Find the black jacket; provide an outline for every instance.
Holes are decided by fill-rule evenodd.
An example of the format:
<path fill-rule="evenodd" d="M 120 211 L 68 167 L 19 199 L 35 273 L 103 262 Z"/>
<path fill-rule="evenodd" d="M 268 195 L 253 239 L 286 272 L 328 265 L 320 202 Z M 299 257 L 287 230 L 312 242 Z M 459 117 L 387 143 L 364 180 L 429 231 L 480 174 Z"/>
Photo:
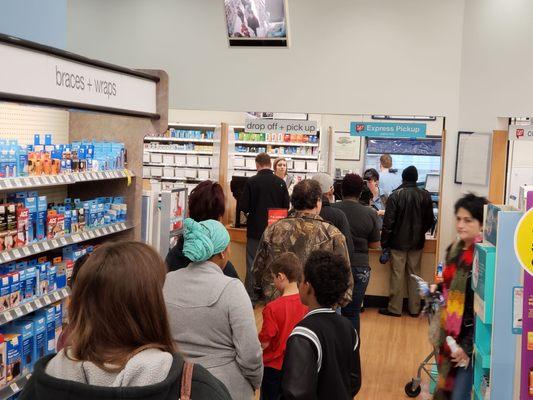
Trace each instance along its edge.
<path fill-rule="evenodd" d="M 183 366 L 183 358 L 176 354 L 168 377 L 163 381 L 157 384 L 141 387 L 108 387 L 94 386 L 55 378 L 45 373 L 46 365 L 56 354 L 41 358 L 35 366 L 33 374 L 21 393 L 19 400 L 113 400 L 121 399 L 137 400 L 178 400 L 181 389 L 181 377 Z M 225 386 L 205 369 L 199 365 L 195 363 L 193 373 L 191 398 L 195 400 L 231 400 L 231 396 Z"/>
<path fill-rule="evenodd" d="M 383 223 L 381 237 L 381 247 L 404 251 L 413 250 L 419 250 L 423 248 L 425 243 L 425 233 L 433 226 L 434 222 L 433 206 L 430 194 L 426 190 L 417 188 L 416 183 L 403 183 L 399 188 L 392 192 L 387 202 Z"/>
<path fill-rule="evenodd" d="M 361 373 L 359 347 L 359 336 L 347 319 L 336 314 L 334 310 L 321 308 L 310 312 L 295 328 L 287 341 L 286 353 L 282 369 L 282 400 L 352 400 L 361 387 Z"/>
<path fill-rule="evenodd" d="M 350 226 L 346 216 L 344 212 L 338 208 L 332 207 L 328 197 L 322 196 L 322 207 L 320 215 L 324 220 L 330 223 L 336 227 L 345 237 L 350 259 L 351 266 L 353 263 L 354 247 L 350 230 Z"/>
<path fill-rule="evenodd" d="M 289 197 L 287 187 L 284 180 L 275 175 L 271 169 L 263 169 L 254 176 L 248 179 L 243 192 L 239 200 L 239 209 L 248 215 L 247 222 L 247 237 L 259 240 L 267 226 L 268 218 L 268 209 L 274 208 L 281 209 L 289 209 Z"/>
<path fill-rule="evenodd" d="M 176 245 L 171 249 L 167 255 L 165 260 L 168 268 L 168 272 L 170 272 L 187 267 L 191 262 L 183 253 L 183 236 L 180 236 Z M 223 271 L 224 275 L 233 278 L 239 278 L 238 274 L 233 264 L 229 260 L 226 266 Z"/>

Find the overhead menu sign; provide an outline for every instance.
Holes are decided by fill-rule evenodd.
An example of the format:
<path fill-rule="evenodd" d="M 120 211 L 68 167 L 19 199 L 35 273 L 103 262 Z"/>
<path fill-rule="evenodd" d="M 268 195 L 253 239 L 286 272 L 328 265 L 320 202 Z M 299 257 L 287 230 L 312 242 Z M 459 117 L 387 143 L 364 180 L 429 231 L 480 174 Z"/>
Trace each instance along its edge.
<path fill-rule="evenodd" d="M 0 42 L 0 94 L 22 96 L 47 102 L 53 102 L 82 108 L 86 105 L 98 108 L 137 113 L 156 114 L 156 82 L 152 80 L 73 61 L 57 56 Z"/>
<path fill-rule="evenodd" d="M 317 131 L 317 121 L 288 120 L 278 119 L 262 119 L 246 118 L 245 132 L 254 133 L 296 134 L 316 135 Z"/>
<path fill-rule="evenodd" d="M 533 141 L 533 125 L 509 125 L 509 140 L 524 141 L 522 140 Z"/>
<path fill-rule="evenodd" d="M 418 123 L 405 123 L 383 122 L 350 122 L 350 132 L 351 136 L 361 136 L 377 138 L 422 138 L 426 137 L 426 124 Z"/>

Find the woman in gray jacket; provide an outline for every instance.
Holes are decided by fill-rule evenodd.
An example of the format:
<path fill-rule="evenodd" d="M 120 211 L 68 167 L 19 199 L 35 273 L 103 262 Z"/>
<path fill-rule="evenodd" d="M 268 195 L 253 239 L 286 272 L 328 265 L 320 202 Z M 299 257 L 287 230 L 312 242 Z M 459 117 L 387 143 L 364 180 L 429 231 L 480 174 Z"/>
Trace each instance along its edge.
<path fill-rule="evenodd" d="M 225 384 L 234 400 L 249 400 L 253 398 L 255 389 L 260 387 L 263 371 L 261 346 L 258 339 L 252 305 L 241 280 L 224 276 L 223 270 L 228 261 L 230 237 L 226 229 L 220 222 L 212 220 L 197 222 L 191 219 L 186 219 L 185 227 L 183 253 L 192 261 L 188 267 L 169 273 L 163 290 L 173 338 L 181 352 L 192 361 L 201 365 Z"/>

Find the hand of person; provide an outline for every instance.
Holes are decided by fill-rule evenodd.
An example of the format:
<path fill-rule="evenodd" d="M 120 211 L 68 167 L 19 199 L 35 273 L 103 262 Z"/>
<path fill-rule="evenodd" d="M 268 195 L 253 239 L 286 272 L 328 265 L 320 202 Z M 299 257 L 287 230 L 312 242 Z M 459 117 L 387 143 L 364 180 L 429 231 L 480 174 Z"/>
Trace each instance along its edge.
<path fill-rule="evenodd" d="M 385 210 L 378 210 L 377 212 L 378 216 L 384 216 L 385 214 Z"/>
<path fill-rule="evenodd" d="M 470 360 L 470 358 L 464 351 L 461 347 L 459 347 L 456 352 L 452 353 L 452 362 L 456 364 L 456 367 L 462 367 L 466 368 L 469 364 Z"/>
<path fill-rule="evenodd" d="M 435 293 L 438 287 L 436 284 L 431 284 L 429 287 L 430 294 L 431 293 Z"/>

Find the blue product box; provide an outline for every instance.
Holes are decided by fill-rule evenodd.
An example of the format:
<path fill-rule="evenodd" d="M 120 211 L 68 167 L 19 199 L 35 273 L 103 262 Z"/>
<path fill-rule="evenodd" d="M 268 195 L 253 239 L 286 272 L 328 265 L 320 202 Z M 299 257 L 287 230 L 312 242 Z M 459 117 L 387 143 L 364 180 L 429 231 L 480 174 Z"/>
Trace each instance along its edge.
<path fill-rule="evenodd" d="M 72 214 L 70 210 L 65 209 L 64 212 L 64 232 L 65 234 L 69 234 L 72 233 L 71 227 L 72 217 L 71 219 Z"/>
<path fill-rule="evenodd" d="M 55 307 L 52 306 L 38 311 L 35 314 L 45 318 L 46 322 L 46 354 L 51 354 L 55 352 Z"/>
<path fill-rule="evenodd" d="M 30 320 L 20 320 L 6 326 L 2 330 L 4 334 L 18 334 L 21 342 L 21 353 L 22 369 L 25 374 L 33 370 L 33 366 L 36 360 L 35 355 L 34 323 Z"/>
<path fill-rule="evenodd" d="M 47 331 L 46 314 L 42 312 L 37 312 L 33 318 L 34 328 L 34 360 L 37 360 L 43 357 L 47 354 L 47 341 L 46 337 Z"/>
<path fill-rule="evenodd" d="M 25 280 L 26 282 L 24 286 L 24 291 L 23 295 L 25 301 L 29 301 L 38 295 L 38 287 L 37 268 L 34 266 L 29 266 L 25 271 Z"/>
<path fill-rule="evenodd" d="M 32 143 L 36 146 L 41 145 L 40 138 L 40 134 L 34 134 L 34 143 Z"/>
<path fill-rule="evenodd" d="M 36 238 L 39 242 L 46 239 L 46 231 L 47 209 L 47 196 L 39 196 L 37 203 L 37 210 L 36 233 Z"/>
<path fill-rule="evenodd" d="M 6 380 L 8 383 L 12 381 L 20 375 L 22 371 L 22 339 L 20 334 L 5 334 L 4 338 L 6 345 Z"/>
<path fill-rule="evenodd" d="M 104 224 L 104 222 L 105 208 L 103 203 L 99 203 L 101 204 L 97 204 L 98 211 L 97 212 L 97 226 L 103 226 Z"/>
<path fill-rule="evenodd" d="M 42 296 L 48 293 L 48 268 L 49 262 L 44 262 L 46 263 L 39 264 L 37 267 L 38 281 L 38 296 Z"/>
<path fill-rule="evenodd" d="M 10 306 L 10 290 L 11 288 L 10 283 L 10 279 L 9 275 L 4 275 L 1 277 L 0 284 L 0 312 L 5 310 L 9 308 Z"/>
<path fill-rule="evenodd" d="M 57 288 L 57 283 L 56 279 L 57 273 L 57 269 L 55 265 L 50 265 L 50 263 L 49 262 L 47 266 L 48 272 L 47 271 L 48 283 L 48 293 L 50 293 L 56 290 Z"/>
<path fill-rule="evenodd" d="M 50 134 L 45 134 L 45 143 L 44 141 L 45 146 L 50 145 L 52 145 L 52 135 Z"/>
<path fill-rule="evenodd" d="M 21 303 L 20 280 L 20 276 L 19 272 L 14 272 L 9 274 L 10 286 L 10 307 L 16 307 L 20 305 Z"/>
<path fill-rule="evenodd" d="M 18 176 L 27 176 L 28 174 L 28 154 L 27 150 L 23 147 L 19 147 L 18 159 L 17 168 Z"/>
<path fill-rule="evenodd" d="M 94 228 L 98 226 L 98 204 L 94 203 L 90 203 L 89 218 L 89 225 L 88 223 L 89 228 Z"/>
<path fill-rule="evenodd" d="M 37 203 L 38 197 L 27 197 L 25 200 L 25 207 L 29 210 L 28 229 L 28 242 L 32 242 L 36 240 L 37 218 L 38 213 L 37 212 Z"/>
<path fill-rule="evenodd" d="M 67 277 L 66 264 L 67 263 L 63 262 L 61 263 L 56 265 L 57 272 L 56 273 L 56 289 L 61 289 L 65 287 L 66 287 L 67 281 Z"/>

